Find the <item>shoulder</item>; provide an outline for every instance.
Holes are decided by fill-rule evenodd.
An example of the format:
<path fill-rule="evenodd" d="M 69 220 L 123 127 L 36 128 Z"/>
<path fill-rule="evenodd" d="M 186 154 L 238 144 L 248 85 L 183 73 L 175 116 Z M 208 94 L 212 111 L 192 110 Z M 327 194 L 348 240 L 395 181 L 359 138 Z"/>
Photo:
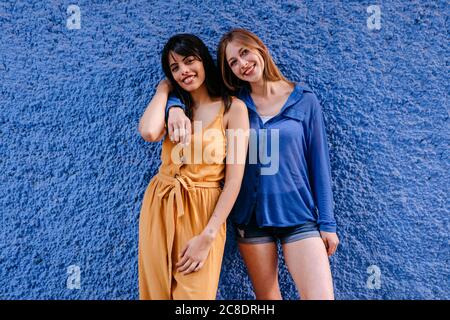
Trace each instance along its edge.
<path fill-rule="evenodd" d="M 301 98 L 299 102 L 299 103 L 306 113 L 316 113 L 317 111 L 321 111 L 321 107 L 320 102 L 317 96 L 311 88 L 311 87 L 303 82 L 299 82 L 301 83 L 297 83 L 297 85 L 299 89 L 301 94 Z"/>
<path fill-rule="evenodd" d="M 308 102 L 314 102 L 318 101 L 317 97 L 313 90 L 312 90 L 310 86 L 303 82 L 299 82 L 301 83 L 297 83 L 296 85 L 300 91 L 301 94 L 303 99 Z"/>
<path fill-rule="evenodd" d="M 247 108 L 245 103 L 240 99 L 234 96 L 233 95 L 230 107 L 228 111 L 230 114 L 230 116 L 242 116 L 243 114 L 247 114 Z"/>
<path fill-rule="evenodd" d="M 232 99 L 230 107 L 225 115 L 226 120 L 225 120 L 227 124 L 226 127 L 232 126 L 236 126 L 239 127 L 246 126 L 245 123 L 249 124 L 248 123 L 248 113 L 246 105 L 244 102 L 236 97 L 232 97 Z"/>

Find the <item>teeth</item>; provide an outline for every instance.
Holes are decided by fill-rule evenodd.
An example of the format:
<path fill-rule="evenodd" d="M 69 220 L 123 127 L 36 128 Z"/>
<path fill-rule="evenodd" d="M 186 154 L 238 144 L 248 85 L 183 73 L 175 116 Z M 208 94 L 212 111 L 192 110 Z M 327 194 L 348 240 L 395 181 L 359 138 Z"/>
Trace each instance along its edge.
<path fill-rule="evenodd" d="M 254 65 L 253 65 L 248 69 L 246 69 L 248 70 L 244 72 L 244 75 L 248 75 L 248 73 L 252 71 L 254 67 Z"/>
<path fill-rule="evenodd" d="M 186 84 L 188 84 L 192 82 L 195 76 L 190 76 L 186 78 L 182 81 Z"/>

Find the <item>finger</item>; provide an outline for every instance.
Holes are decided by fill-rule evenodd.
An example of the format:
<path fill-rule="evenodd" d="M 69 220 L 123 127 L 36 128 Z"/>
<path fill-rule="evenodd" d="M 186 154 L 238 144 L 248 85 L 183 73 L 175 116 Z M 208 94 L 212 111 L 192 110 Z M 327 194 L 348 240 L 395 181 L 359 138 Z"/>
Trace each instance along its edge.
<path fill-rule="evenodd" d="M 169 138 L 172 142 L 173 140 L 174 128 L 173 123 L 169 122 L 168 123 L 168 132 Z"/>
<path fill-rule="evenodd" d="M 186 133 L 185 130 L 184 123 L 182 123 L 179 128 L 180 132 L 179 130 L 180 138 L 180 144 L 181 142 L 184 146 Z"/>
<path fill-rule="evenodd" d="M 190 266 L 184 273 L 184 275 L 186 275 L 194 271 L 198 265 L 200 263 L 198 262 L 193 262 Z"/>
<path fill-rule="evenodd" d="M 186 262 L 189 258 L 186 256 L 181 256 L 179 261 L 176 263 L 176 267 L 178 267 L 186 263 Z"/>
<path fill-rule="evenodd" d="M 179 255 L 180 260 L 182 257 L 183 259 L 183 257 L 187 250 L 189 246 L 189 244 L 187 244 L 184 248 Z"/>
<path fill-rule="evenodd" d="M 174 128 L 173 141 L 175 142 L 179 142 L 179 131 L 180 131 L 177 125 L 178 124 L 174 124 Z"/>
<path fill-rule="evenodd" d="M 189 119 L 185 121 L 185 127 L 187 132 L 186 137 L 186 143 L 188 146 L 191 142 L 191 123 Z"/>
<path fill-rule="evenodd" d="M 199 271 L 203 266 L 204 264 L 204 262 L 202 262 L 198 264 L 194 271 L 195 272 Z"/>
<path fill-rule="evenodd" d="M 328 255 L 330 256 L 334 254 L 336 252 L 336 248 L 337 246 L 336 242 L 332 241 L 329 241 Z"/>
<path fill-rule="evenodd" d="M 332 245 L 330 245 L 327 251 L 328 255 L 329 256 L 333 255 L 334 251 L 335 251 L 335 247 Z"/>
<path fill-rule="evenodd" d="M 189 260 L 189 257 L 186 256 L 182 258 L 176 265 L 177 268 L 179 268 L 186 264 Z"/>
<path fill-rule="evenodd" d="M 187 262 L 176 270 L 181 273 L 185 271 L 192 265 L 193 261 L 194 260 L 188 259 L 190 260 L 186 261 Z"/>
<path fill-rule="evenodd" d="M 180 253 L 180 260 L 176 263 L 176 267 L 178 267 L 186 263 L 189 258 L 189 257 L 184 255 L 187 248 L 187 246 L 183 251 L 181 255 Z"/>
<path fill-rule="evenodd" d="M 330 254 L 334 254 L 336 252 L 338 245 L 338 243 L 333 243 L 332 247 L 331 245 L 332 249 L 332 253 Z"/>

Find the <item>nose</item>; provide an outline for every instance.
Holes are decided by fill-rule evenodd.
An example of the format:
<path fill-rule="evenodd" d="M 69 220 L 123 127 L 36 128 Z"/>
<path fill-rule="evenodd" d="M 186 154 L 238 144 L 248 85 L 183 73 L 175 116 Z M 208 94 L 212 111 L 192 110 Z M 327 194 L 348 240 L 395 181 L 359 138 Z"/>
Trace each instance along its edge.
<path fill-rule="evenodd" d="M 181 74 L 184 75 L 188 73 L 189 73 L 189 69 L 186 65 L 182 65 L 180 66 L 181 72 Z"/>
<path fill-rule="evenodd" d="M 248 61 L 244 59 L 239 57 L 238 60 L 241 70 L 245 69 L 248 65 Z"/>

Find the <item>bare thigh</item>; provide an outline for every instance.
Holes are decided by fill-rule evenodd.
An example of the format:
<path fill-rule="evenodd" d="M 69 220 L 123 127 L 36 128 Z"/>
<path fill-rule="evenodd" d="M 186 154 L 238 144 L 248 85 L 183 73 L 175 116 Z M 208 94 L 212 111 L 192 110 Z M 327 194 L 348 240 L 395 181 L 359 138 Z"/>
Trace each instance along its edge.
<path fill-rule="evenodd" d="M 278 282 L 278 260 L 277 245 L 274 243 L 254 244 L 247 244 L 239 243 L 239 249 L 245 263 L 256 295 L 256 299 L 263 300 L 281 300 L 281 295 Z"/>
<path fill-rule="evenodd" d="M 324 243 L 320 237 L 312 237 L 290 243 L 283 244 L 283 252 L 288 269 L 296 285 L 302 300 L 334 300 L 332 277 L 328 257 Z"/>

